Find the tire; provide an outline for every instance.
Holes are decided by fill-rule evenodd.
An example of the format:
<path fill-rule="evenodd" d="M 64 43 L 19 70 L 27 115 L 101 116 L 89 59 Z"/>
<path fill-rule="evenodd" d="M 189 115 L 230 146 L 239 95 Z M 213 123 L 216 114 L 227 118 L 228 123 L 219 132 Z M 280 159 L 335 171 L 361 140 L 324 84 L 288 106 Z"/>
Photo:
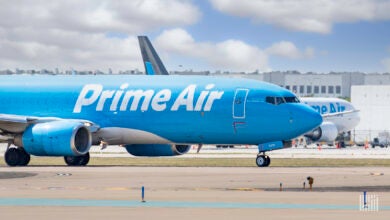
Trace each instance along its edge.
<path fill-rule="evenodd" d="M 31 157 L 30 158 L 30 154 L 27 153 L 24 149 L 25 148 L 18 148 L 20 158 L 19 163 L 18 165 L 21 166 L 27 166 L 30 161 Z"/>
<path fill-rule="evenodd" d="M 268 167 L 270 165 L 271 161 L 270 157 L 266 155 L 265 157 L 266 161 L 265 167 L 266 165 Z"/>
<path fill-rule="evenodd" d="M 264 167 L 266 164 L 266 159 L 264 155 L 258 155 L 256 158 L 256 165 L 259 167 Z"/>
<path fill-rule="evenodd" d="M 90 155 L 88 151 L 85 155 L 81 156 L 81 160 L 79 162 L 79 166 L 86 166 L 88 163 L 90 159 Z"/>
<path fill-rule="evenodd" d="M 65 163 L 69 166 L 84 166 L 88 164 L 90 158 L 89 151 L 87 154 L 80 156 L 66 156 L 64 157 Z"/>
<path fill-rule="evenodd" d="M 18 166 L 20 162 L 21 156 L 18 149 L 16 148 L 9 148 L 5 153 L 4 157 L 5 161 L 8 166 Z"/>

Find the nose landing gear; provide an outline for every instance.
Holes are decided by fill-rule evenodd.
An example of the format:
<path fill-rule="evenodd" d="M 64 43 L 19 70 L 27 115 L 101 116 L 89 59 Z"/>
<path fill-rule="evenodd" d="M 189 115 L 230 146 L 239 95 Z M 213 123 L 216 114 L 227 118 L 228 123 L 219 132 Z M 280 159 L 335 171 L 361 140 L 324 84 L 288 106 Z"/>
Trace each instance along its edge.
<path fill-rule="evenodd" d="M 258 167 L 268 167 L 270 164 L 271 160 L 269 156 L 264 154 L 266 153 L 265 152 L 261 152 L 257 155 L 256 159 L 256 163 Z"/>

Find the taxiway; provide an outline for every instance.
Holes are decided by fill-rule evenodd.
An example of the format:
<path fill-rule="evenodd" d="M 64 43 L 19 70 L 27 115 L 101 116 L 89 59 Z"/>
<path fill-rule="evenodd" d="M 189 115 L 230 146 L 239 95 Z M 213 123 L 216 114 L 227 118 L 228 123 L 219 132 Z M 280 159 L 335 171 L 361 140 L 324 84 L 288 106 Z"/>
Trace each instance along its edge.
<path fill-rule="evenodd" d="M 201 167 L 197 168 L 183 167 L 75 167 L 57 166 L 49 167 L 31 166 L 29 167 L 0 167 L 0 219 L 24 219 L 28 218 L 51 219 L 72 219 L 76 218 L 95 219 L 127 219 L 131 218 L 146 219 L 239 219 L 259 218 L 282 219 L 321 219 L 353 217 L 355 219 L 390 219 L 390 168 L 378 167 L 334 168 L 219 168 Z M 359 212 L 359 197 L 363 191 L 377 195 L 379 199 L 379 212 Z M 307 176 L 314 177 L 313 191 L 302 188 Z M 145 203 L 141 202 L 141 186 L 145 187 Z M 282 191 L 279 190 L 282 182 Z"/>

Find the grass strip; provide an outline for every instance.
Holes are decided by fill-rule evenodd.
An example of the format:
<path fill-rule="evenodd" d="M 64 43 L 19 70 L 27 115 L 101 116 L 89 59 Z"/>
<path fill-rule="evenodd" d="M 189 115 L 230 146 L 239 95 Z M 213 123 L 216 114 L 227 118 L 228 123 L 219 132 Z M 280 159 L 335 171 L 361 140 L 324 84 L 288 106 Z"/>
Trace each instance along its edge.
<path fill-rule="evenodd" d="M 133 158 L 125 157 L 92 157 L 89 162 L 88 166 L 133 166 L 135 167 L 140 166 L 163 167 L 256 167 L 255 158 L 190 158 L 168 157 L 150 158 L 144 157 Z M 290 159 L 273 158 L 270 167 L 356 167 L 376 166 L 389 167 L 390 165 L 390 159 L 310 159 L 312 158 L 304 159 Z M 32 157 L 29 165 L 42 166 L 63 166 L 65 163 L 62 157 Z M 4 160 L 0 160 L 0 166 L 6 166 Z"/>

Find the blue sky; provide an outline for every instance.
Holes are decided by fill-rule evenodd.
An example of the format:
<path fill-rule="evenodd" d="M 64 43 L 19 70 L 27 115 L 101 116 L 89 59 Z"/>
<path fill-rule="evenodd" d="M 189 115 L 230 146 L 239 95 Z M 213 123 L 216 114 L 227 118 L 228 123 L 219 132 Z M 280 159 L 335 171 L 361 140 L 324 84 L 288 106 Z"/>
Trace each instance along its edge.
<path fill-rule="evenodd" d="M 343 71 L 381 72 L 390 71 L 380 62 L 386 57 L 390 57 L 390 19 L 381 21 L 355 21 L 351 23 L 335 23 L 330 33 L 324 34 L 312 32 L 305 32 L 285 29 L 271 24 L 259 24 L 255 23 L 249 18 L 238 17 L 229 15 L 216 10 L 212 6 L 208 1 L 199 1 L 197 5 L 202 12 L 202 17 L 199 22 L 186 28 L 187 31 L 198 41 L 207 41 L 218 42 L 231 38 L 241 40 L 249 44 L 262 48 L 266 48 L 274 42 L 285 41 L 293 42 L 299 48 L 309 46 L 314 48 L 316 52 L 315 57 L 308 59 L 289 59 L 285 57 L 273 57 L 269 59 L 270 67 L 274 70 L 293 70 L 321 72 Z"/>
<path fill-rule="evenodd" d="M 136 38 L 137 35 L 148 35 L 151 39 L 169 70 L 183 70 L 187 69 L 200 70 L 245 71 L 296 70 L 304 72 L 357 71 L 369 73 L 374 72 L 390 72 L 390 5 L 390 1 L 384 0 L 313 0 L 309 1 L 249 0 L 234 1 L 230 0 L 191 1 L 181 0 L 152 0 L 126 1 L 122 0 L 110 1 L 106 0 L 84 1 L 59 1 L 37 0 L 33 7 L 28 0 L 21 0 L 15 3 L 3 2 L 0 11 L 0 69 L 13 69 L 17 68 L 34 69 L 48 68 L 99 70 L 106 71 L 110 68 L 116 71 L 137 68 L 143 70 Z"/>

